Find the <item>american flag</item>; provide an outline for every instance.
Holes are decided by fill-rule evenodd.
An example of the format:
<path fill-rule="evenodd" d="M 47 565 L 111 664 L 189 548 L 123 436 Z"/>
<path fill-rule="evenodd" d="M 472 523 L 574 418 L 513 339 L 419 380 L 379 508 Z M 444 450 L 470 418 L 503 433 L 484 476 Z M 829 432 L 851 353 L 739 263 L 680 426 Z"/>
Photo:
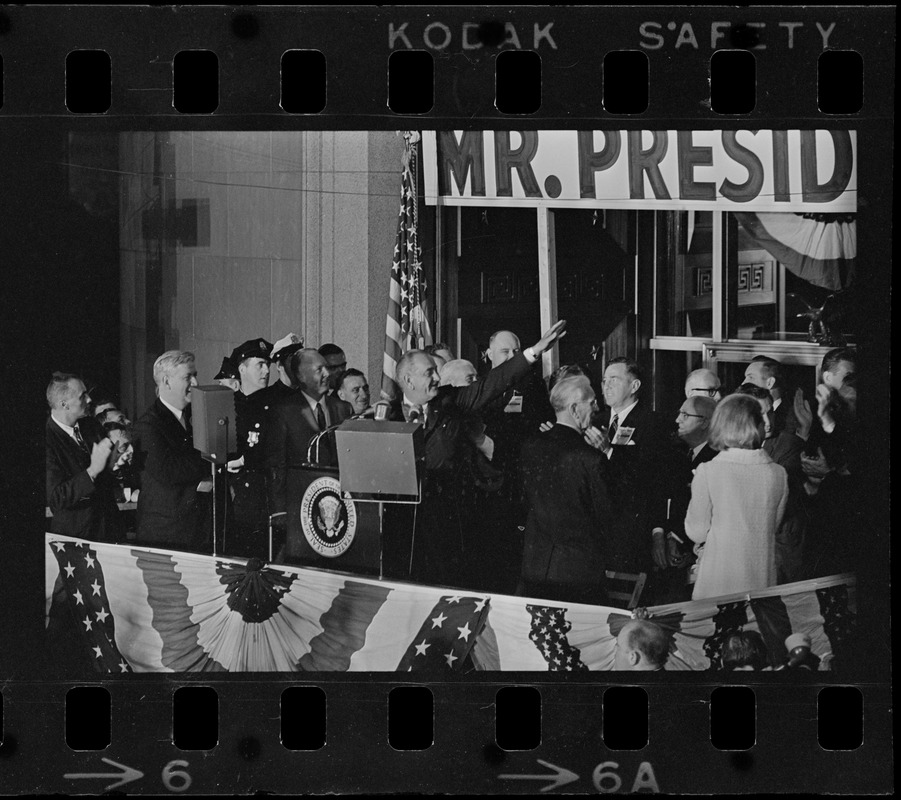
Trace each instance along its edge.
<path fill-rule="evenodd" d="M 116 643 L 115 619 L 111 611 L 107 595 L 103 571 L 96 550 L 86 542 L 72 542 L 54 541 L 52 545 L 59 568 L 59 577 L 65 587 L 69 610 L 90 654 L 92 665 L 96 671 L 119 674 L 133 672 L 132 667 L 119 650 Z"/>
<path fill-rule="evenodd" d="M 529 638 L 541 651 L 550 671 L 588 671 L 588 666 L 582 662 L 580 650 L 569 642 L 566 637 L 573 625 L 565 619 L 566 609 L 532 605 L 527 605 L 526 609 L 532 617 L 532 623 Z"/>
<path fill-rule="evenodd" d="M 390 277 L 382 383 L 382 397 L 391 400 L 400 394 L 394 380 L 396 364 L 404 352 L 413 349 L 420 349 L 432 343 L 432 336 L 424 305 L 425 286 L 418 242 L 417 184 L 416 145 L 418 134 L 405 134 L 407 149 L 404 156 L 396 239 Z"/>
<path fill-rule="evenodd" d="M 477 597 L 457 595 L 442 597 L 423 623 L 397 667 L 398 672 L 439 671 L 455 671 L 461 667 L 482 628 L 483 621 L 487 614 L 488 599 Z"/>

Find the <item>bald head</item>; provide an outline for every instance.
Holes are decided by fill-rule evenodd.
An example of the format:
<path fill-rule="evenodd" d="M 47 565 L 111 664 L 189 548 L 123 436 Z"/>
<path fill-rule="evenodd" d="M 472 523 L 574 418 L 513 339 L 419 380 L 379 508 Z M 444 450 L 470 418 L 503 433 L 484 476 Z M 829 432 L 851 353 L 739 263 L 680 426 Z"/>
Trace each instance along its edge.
<path fill-rule="evenodd" d="M 668 658 L 669 638 L 664 628 L 649 620 L 632 620 L 625 625 L 617 637 L 614 661 L 614 670 L 647 671 L 662 670 Z"/>
<path fill-rule="evenodd" d="M 488 355 L 493 368 L 497 367 L 512 358 L 520 350 L 520 342 L 518 337 L 510 331 L 501 330 L 496 332 L 490 337 L 489 342 Z"/>
<path fill-rule="evenodd" d="M 304 348 L 294 353 L 290 358 L 290 366 L 299 387 L 309 396 L 317 400 L 327 393 L 328 388 L 329 374 L 328 367 L 325 357 L 317 350 L 313 348 Z"/>
<path fill-rule="evenodd" d="M 701 396 L 711 398 L 717 401 L 722 398 L 720 391 L 721 383 L 715 372 L 705 368 L 701 368 L 693 371 L 687 377 L 685 385 L 685 395 L 687 399 L 693 396 Z"/>

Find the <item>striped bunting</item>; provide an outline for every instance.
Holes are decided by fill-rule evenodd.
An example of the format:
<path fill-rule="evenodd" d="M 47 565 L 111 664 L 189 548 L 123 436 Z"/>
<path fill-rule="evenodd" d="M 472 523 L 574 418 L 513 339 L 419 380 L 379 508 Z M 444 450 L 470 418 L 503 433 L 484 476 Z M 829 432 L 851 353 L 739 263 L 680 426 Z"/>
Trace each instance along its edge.
<path fill-rule="evenodd" d="M 555 671 L 612 670 L 616 635 L 630 617 L 627 612 L 618 609 L 578 604 L 567 604 L 505 596 L 492 596 L 487 623 L 473 650 L 472 657 L 477 669 L 490 670 Z"/>
<path fill-rule="evenodd" d="M 179 552 L 88 542 L 47 533 L 45 576 L 48 614 L 55 586 L 70 613 L 91 663 L 102 672 L 221 672 L 369 671 L 434 673 L 472 668 L 497 671 L 591 671 L 613 669 L 617 635 L 632 616 L 620 609 L 506 596 L 450 595 L 446 589 L 352 577 L 320 570 L 279 566 Z M 808 635 L 821 669 L 828 669 L 833 658 L 841 658 L 856 621 L 855 582 L 853 575 L 838 575 L 742 594 L 649 608 L 649 616 L 673 636 L 666 670 L 720 669 L 724 639 L 735 630 L 754 630 L 762 634 L 774 666 L 785 662 L 785 638 L 792 633 Z"/>

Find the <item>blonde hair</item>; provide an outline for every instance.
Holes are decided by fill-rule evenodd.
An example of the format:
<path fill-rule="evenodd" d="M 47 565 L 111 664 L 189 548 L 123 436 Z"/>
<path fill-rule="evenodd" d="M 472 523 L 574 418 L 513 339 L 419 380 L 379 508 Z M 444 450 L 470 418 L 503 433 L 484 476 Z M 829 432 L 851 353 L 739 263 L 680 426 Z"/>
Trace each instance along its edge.
<path fill-rule="evenodd" d="M 755 450 L 760 448 L 764 439 L 764 420 L 759 402 L 753 396 L 734 394 L 726 397 L 717 406 L 712 417 L 708 442 L 714 450 L 722 451 L 731 448 Z"/>

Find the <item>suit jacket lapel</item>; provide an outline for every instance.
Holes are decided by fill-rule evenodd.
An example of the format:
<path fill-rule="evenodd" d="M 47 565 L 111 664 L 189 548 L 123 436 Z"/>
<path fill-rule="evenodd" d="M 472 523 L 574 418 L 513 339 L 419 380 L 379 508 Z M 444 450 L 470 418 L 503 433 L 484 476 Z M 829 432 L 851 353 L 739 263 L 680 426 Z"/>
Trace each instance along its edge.
<path fill-rule="evenodd" d="M 178 440 L 182 440 L 186 438 L 187 434 L 186 428 L 182 426 L 181 422 L 175 417 L 174 413 L 157 398 L 157 408 L 158 416 L 165 426 L 169 428 L 171 435 Z"/>
<path fill-rule="evenodd" d="M 76 443 L 73 438 L 66 433 L 52 418 L 48 418 L 47 424 L 50 428 L 53 436 L 55 437 L 59 447 L 66 451 L 79 463 L 83 461 L 87 464 L 91 463 L 89 454 Z"/>
<path fill-rule="evenodd" d="M 301 415 L 308 426 L 314 431 L 319 431 L 319 427 L 315 417 L 305 396 L 301 393 L 299 399 Z"/>

